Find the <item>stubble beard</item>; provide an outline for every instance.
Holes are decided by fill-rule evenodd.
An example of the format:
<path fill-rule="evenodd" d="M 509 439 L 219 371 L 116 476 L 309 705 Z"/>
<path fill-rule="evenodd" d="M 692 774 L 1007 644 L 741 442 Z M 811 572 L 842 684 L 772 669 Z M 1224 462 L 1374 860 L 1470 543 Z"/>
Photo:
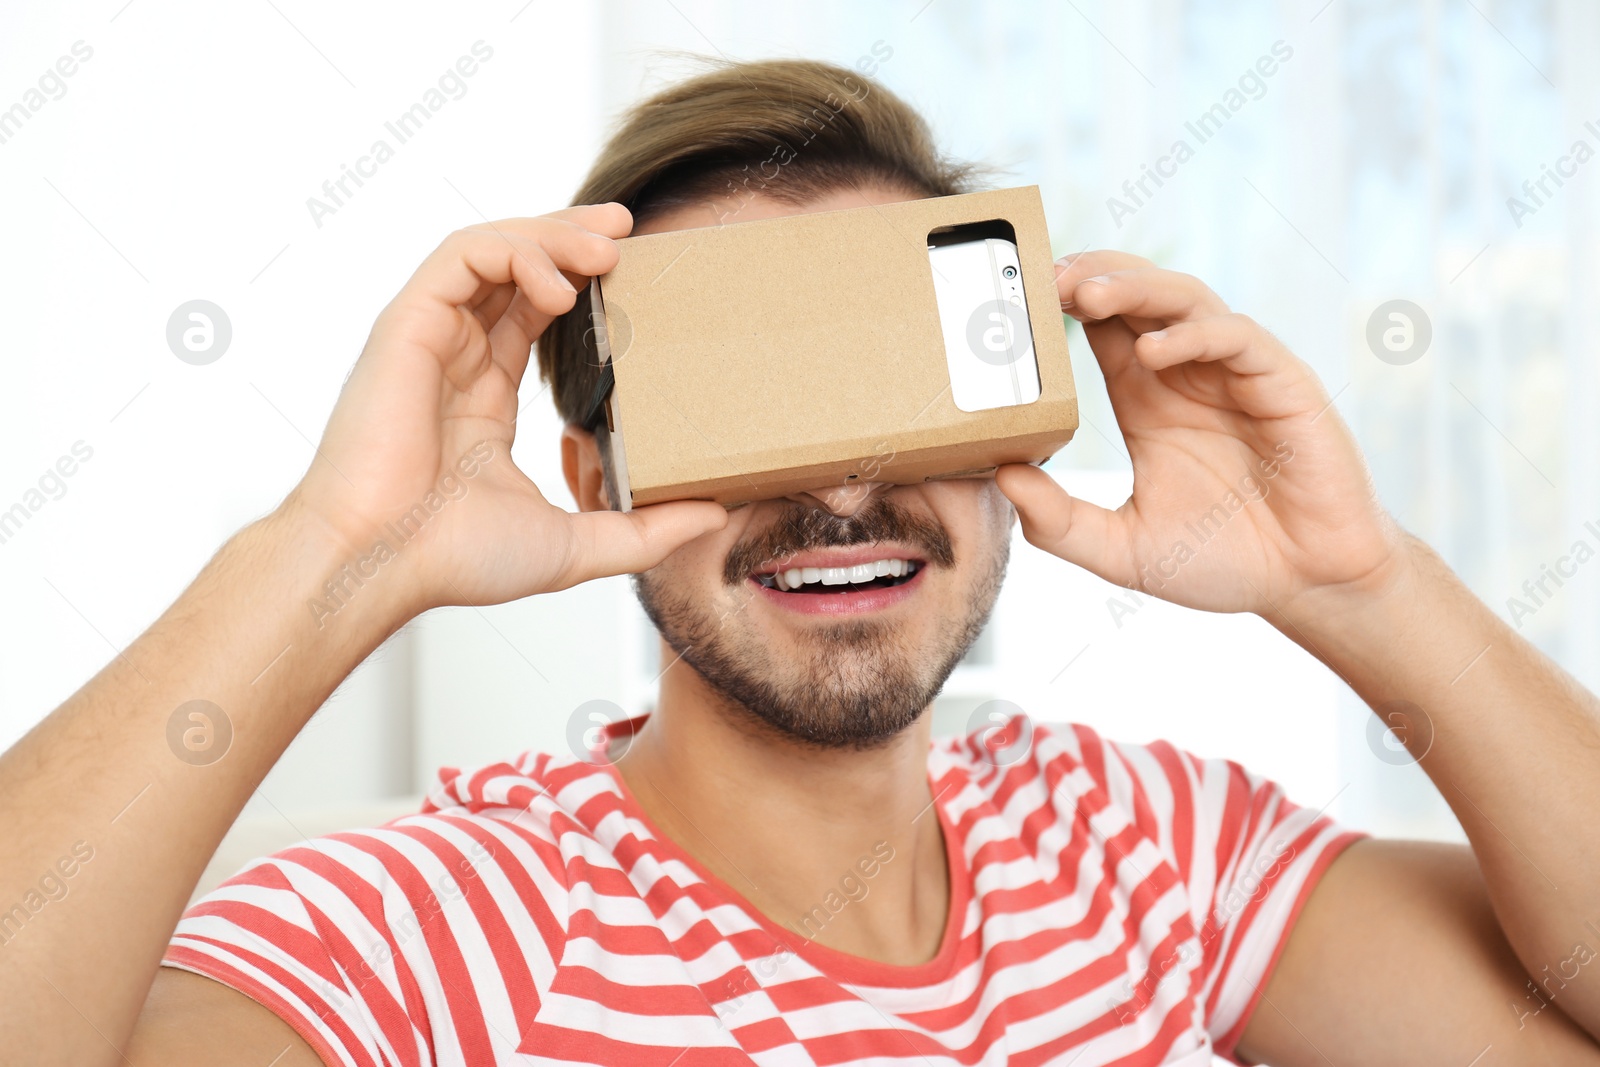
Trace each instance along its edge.
<path fill-rule="evenodd" d="M 740 620 L 747 597 L 759 595 L 745 586 L 737 586 L 734 606 L 723 613 L 671 590 L 649 573 L 633 575 L 633 588 L 645 612 L 672 650 L 725 699 L 747 726 L 823 749 L 869 749 L 883 746 L 916 722 L 980 635 L 992 612 L 1009 560 L 1009 538 L 1001 537 L 991 557 L 980 565 L 962 602 L 965 610 L 947 624 L 930 627 L 931 638 L 921 647 L 913 647 L 897 623 L 879 619 L 846 619 L 813 626 L 792 645 L 780 647 L 762 639 Z"/>

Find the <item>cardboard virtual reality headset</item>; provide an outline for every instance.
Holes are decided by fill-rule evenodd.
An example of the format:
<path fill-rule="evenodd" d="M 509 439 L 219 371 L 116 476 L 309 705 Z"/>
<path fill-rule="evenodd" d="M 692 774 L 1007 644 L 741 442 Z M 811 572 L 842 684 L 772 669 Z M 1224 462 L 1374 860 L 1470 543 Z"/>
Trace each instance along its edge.
<path fill-rule="evenodd" d="M 583 425 L 606 423 L 609 455 L 623 509 L 677 499 L 707 499 L 730 505 L 836 484 L 879 482 L 901 484 L 988 474 L 1001 463 L 1043 462 L 1069 441 L 1078 424 L 1077 404 L 1041 199 L 1036 185 L 623 238 L 617 267 L 590 283 L 593 326 L 586 332 L 586 356 L 602 370 Z"/>

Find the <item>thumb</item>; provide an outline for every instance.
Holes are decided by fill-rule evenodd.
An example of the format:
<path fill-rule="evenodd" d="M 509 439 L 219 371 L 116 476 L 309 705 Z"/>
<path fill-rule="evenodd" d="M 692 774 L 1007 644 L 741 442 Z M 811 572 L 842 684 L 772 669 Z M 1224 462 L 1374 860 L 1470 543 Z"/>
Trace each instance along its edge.
<path fill-rule="evenodd" d="M 719 504 L 707 501 L 678 501 L 638 507 L 628 512 L 608 511 L 585 512 L 573 515 L 573 556 L 561 578 L 561 588 L 600 577 L 635 573 L 650 569 L 686 543 L 702 535 L 725 527 L 728 521 L 727 511 Z"/>
<path fill-rule="evenodd" d="M 1122 518 L 1118 513 L 1071 496 L 1044 471 L 1030 464 L 1007 464 L 998 468 L 995 476 L 996 484 L 1017 510 L 1025 539 L 1031 544 L 1116 584 L 1126 584 L 1128 567 L 1123 551 Z"/>

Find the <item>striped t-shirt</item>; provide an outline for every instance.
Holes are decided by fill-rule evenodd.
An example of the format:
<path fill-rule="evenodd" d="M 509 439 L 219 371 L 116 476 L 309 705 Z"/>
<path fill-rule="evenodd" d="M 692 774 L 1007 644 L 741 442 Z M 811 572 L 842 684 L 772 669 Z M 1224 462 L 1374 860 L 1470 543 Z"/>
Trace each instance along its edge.
<path fill-rule="evenodd" d="M 314 839 L 253 863 L 188 909 L 163 962 L 216 978 L 261 1002 L 292 1025 L 331 1065 L 573 1063 L 692 1067 L 699 1064 L 1209 1064 L 1212 1052 L 1230 1057 L 1296 915 L 1324 868 L 1357 834 L 1287 800 L 1278 786 L 1226 760 L 1198 758 L 1161 742 L 1143 745 L 1107 742 L 1085 726 L 1031 727 L 1015 719 L 996 751 L 994 731 L 933 743 L 928 773 L 950 863 L 950 916 L 935 958 L 906 967 L 857 958 L 814 942 L 818 927 L 855 895 L 847 881 L 799 923 L 774 922 L 653 827 L 611 765 L 537 753 L 471 771 L 445 770 L 421 812 L 382 826 Z M 894 858 L 885 844 L 858 863 L 861 885 Z"/>

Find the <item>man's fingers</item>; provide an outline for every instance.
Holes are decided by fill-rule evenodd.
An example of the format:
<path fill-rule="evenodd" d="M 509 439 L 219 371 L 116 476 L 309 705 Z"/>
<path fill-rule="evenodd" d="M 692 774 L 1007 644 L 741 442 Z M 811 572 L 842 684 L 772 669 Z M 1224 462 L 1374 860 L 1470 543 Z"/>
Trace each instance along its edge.
<path fill-rule="evenodd" d="M 1071 291 L 1084 279 L 1114 272 L 1153 266 L 1150 261 L 1130 253 L 1114 250 L 1092 250 L 1062 257 L 1055 262 L 1058 293 L 1065 311 L 1069 309 Z"/>
<path fill-rule="evenodd" d="M 1087 277 L 1077 283 L 1063 299 L 1069 299 L 1072 307 L 1065 309 L 1081 320 L 1103 320 L 1114 316 L 1170 323 L 1227 314 L 1228 308 L 1221 298 L 1199 279 L 1183 273 L 1146 266 Z"/>
<path fill-rule="evenodd" d="M 541 218 L 560 219 L 575 223 L 594 232 L 613 239 L 618 239 L 630 235 L 633 225 L 633 215 L 623 204 L 613 202 L 599 204 L 574 206 L 549 213 Z"/>
<path fill-rule="evenodd" d="M 490 286 L 484 296 L 472 306 L 472 311 L 486 332 L 494 327 L 511 303 L 518 290 L 513 284 L 500 284 Z"/>
<path fill-rule="evenodd" d="M 509 305 L 488 330 L 491 356 L 505 371 L 512 381 L 520 384 L 531 356 L 533 342 L 550 323 L 551 318 L 534 307 L 522 291 L 516 290 Z"/>
<path fill-rule="evenodd" d="M 588 278 L 609 272 L 620 258 L 616 242 L 611 238 L 569 221 L 549 220 L 545 226 L 533 230 L 494 223 L 488 231 L 499 236 L 518 250 L 538 249 L 559 268 L 566 280 L 575 287 L 581 287 Z"/>
<path fill-rule="evenodd" d="M 1200 320 L 1177 323 L 1162 330 L 1140 335 L 1135 344 L 1135 352 L 1141 363 L 1152 369 L 1159 369 L 1190 361 L 1223 361 L 1233 372 L 1245 375 L 1261 374 L 1283 369 L 1294 361 L 1292 354 L 1268 332 L 1245 314 L 1231 313 Z"/>
<path fill-rule="evenodd" d="M 1320 410 L 1329 400 L 1324 387 L 1313 371 L 1264 328 L 1245 315 L 1235 313 L 1176 325 L 1138 337 L 1133 347 L 1138 363 L 1155 371 L 1190 363 L 1219 363 L 1238 378 L 1214 378 L 1209 381 L 1245 413 L 1256 418 L 1278 418 Z"/>
<path fill-rule="evenodd" d="M 996 484 L 1017 509 L 1025 538 L 1033 545 L 1081 567 L 1109 581 L 1126 584 L 1121 528 L 1121 517 L 1116 513 L 1071 496 L 1044 471 L 1029 464 L 1007 464 L 996 470 Z"/>
<path fill-rule="evenodd" d="M 554 316 L 570 308 L 576 299 L 576 290 L 564 278 L 538 240 L 513 240 L 503 232 L 467 229 L 454 232 L 446 238 L 409 279 L 392 306 L 416 306 L 473 307 L 497 287 L 511 282 L 541 310 Z"/>
<path fill-rule="evenodd" d="M 722 505 L 707 501 L 677 501 L 638 508 L 626 513 L 614 511 L 585 512 L 572 515 L 573 554 L 556 588 L 563 588 L 593 579 L 648 570 L 689 541 L 725 526 L 729 518 Z"/>
<path fill-rule="evenodd" d="M 447 237 L 417 270 L 405 287 L 410 294 L 424 294 L 449 305 L 470 305 L 485 298 L 494 286 L 513 281 L 542 309 L 557 313 L 571 306 L 576 288 L 563 276 L 562 271 L 584 276 L 602 274 L 614 267 L 619 255 L 614 240 L 563 218 L 504 219 L 456 231 Z"/>

